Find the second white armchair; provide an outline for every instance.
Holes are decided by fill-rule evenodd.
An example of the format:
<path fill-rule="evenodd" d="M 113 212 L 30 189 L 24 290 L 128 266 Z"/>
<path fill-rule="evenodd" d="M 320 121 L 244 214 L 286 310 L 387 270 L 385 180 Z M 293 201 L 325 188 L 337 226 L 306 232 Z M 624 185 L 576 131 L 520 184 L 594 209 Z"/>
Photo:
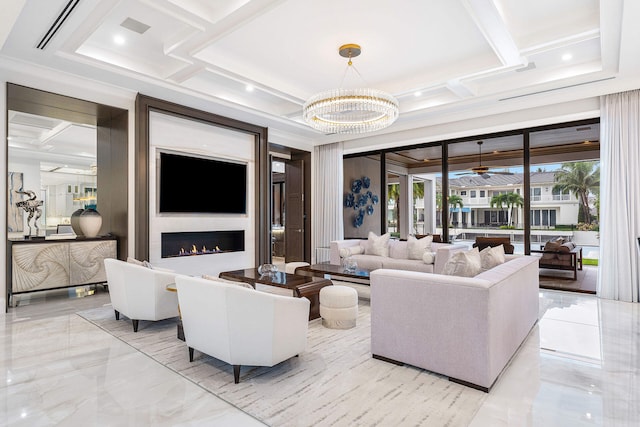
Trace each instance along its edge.
<path fill-rule="evenodd" d="M 305 298 L 296 298 L 258 291 L 220 281 L 178 275 L 176 281 L 186 343 L 188 347 L 190 361 L 193 361 L 194 349 L 234 366 L 234 382 L 239 383 L 241 365 L 271 367 L 303 352 L 306 348 L 310 302 Z"/>

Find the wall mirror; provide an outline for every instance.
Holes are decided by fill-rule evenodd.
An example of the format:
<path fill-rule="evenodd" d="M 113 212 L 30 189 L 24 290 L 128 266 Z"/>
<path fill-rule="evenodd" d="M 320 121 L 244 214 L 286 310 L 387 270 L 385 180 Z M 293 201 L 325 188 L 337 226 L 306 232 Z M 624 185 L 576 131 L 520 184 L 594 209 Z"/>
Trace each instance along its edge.
<path fill-rule="evenodd" d="M 7 224 L 8 238 L 18 238 L 29 234 L 27 215 L 24 209 L 16 206 L 16 202 L 29 199 L 30 195 L 17 192 L 21 189 L 25 192 L 32 191 L 37 199 L 42 201 L 41 216 L 38 222 L 39 236 L 58 234 L 59 225 L 70 224 L 71 216 L 77 209 L 96 208 L 98 195 L 96 154 L 97 150 L 97 130 L 95 125 L 73 122 L 52 117 L 13 110 L 8 110 L 8 207 Z"/>

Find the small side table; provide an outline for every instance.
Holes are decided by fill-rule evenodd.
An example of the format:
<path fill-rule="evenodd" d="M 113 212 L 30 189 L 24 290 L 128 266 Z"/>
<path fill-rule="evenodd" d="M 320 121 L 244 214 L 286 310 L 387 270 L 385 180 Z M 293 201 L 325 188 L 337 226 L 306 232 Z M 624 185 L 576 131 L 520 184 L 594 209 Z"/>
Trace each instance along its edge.
<path fill-rule="evenodd" d="M 177 324 L 177 338 L 183 341 L 185 341 L 184 331 L 182 322 L 180 308 L 178 304 L 179 318 Z M 177 292 L 177 287 L 175 283 L 171 283 L 167 285 L 166 286 L 166 290 L 170 292 Z"/>

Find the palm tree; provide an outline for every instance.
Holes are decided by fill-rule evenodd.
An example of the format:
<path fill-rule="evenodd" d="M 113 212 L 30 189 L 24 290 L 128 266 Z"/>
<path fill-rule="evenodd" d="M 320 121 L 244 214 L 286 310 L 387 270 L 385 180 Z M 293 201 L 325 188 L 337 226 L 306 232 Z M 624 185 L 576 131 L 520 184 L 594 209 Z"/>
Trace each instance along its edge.
<path fill-rule="evenodd" d="M 553 188 L 554 191 L 568 191 L 574 194 L 579 201 L 584 217 L 584 223 L 591 224 L 592 220 L 589 205 L 588 197 L 590 193 L 598 194 L 600 183 L 600 172 L 599 163 L 595 161 L 588 161 L 586 162 L 579 162 L 563 163 L 560 169 L 555 172 L 555 180 L 556 184 Z"/>
<path fill-rule="evenodd" d="M 503 206 L 509 207 L 508 199 L 509 197 L 507 193 L 503 193 L 501 194 L 497 194 L 493 196 L 492 197 L 490 201 L 490 207 L 497 207 L 501 210 L 503 210 Z"/>
<path fill-rule="evenodd" d="M 414 230 L 414 233 L 417 233 L 417 223 L 418 219 L 417 210 L 415 207 L 417 199 L 424 199 L 424 181 L 413 181 L 413 199 L 414 213 L 413 218 L 414 222 L 413 226 Z"/>
<path fill-rule="evenodd" d="M 394 213 L 396 224 L 396 231 L 399 231 L 399 195 L 400 197 L 399 188 L 399 184 L 389 184 L 388 189 L 387 196 L 389 200 L 394 200 Z"/>
<path fill-rule="evenodd" d="M 448 204 L 450 208 L 449 219 L 449 223 L 451 224 L 452 222 L 453 212 L 458 206 L 461 210 L 462 209 L 464 205 L 461 196 L 455 195 L 450 195 L 448 198 Z"/>
<path fill-rule="evenodd" d="M 518 222 L 516 220 L 517 216 L 517 208 L 524 206 L 524 200 L 521 195 L 514 192 L 506 193 L 506 199 L 507 205 L 510 210 L 510 223 L 514 228 Z"/>
<path fill-rule="evenodd" d="M 438 187 L 436 191 L 435 200 L 436 198 L 435 204 L 436 202 L 436 212 L 437 218 L 436 216 L 437 225 L 440 226 L 442 221 L 441 214 L 442 214 L 443 204 L 443 196 L 440 188 Z"/>

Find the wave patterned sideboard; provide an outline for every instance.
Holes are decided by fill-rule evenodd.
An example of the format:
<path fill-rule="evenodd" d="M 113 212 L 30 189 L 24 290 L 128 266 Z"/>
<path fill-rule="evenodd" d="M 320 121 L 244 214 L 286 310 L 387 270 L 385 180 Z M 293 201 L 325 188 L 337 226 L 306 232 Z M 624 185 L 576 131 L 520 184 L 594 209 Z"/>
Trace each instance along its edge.
<path fill-rule="evenodd" d="M 106 283 L 106 276 L 103 259 L 108 258 L 117 258 L 117 237 L 105 237 L 59 240 L 10 240 L 8 250 L 9 261 L 7 272 L 8 293 L 7 298 L 7 306 L 11 306 L 13 295 L 32 292 L 77 286 Z"/>

